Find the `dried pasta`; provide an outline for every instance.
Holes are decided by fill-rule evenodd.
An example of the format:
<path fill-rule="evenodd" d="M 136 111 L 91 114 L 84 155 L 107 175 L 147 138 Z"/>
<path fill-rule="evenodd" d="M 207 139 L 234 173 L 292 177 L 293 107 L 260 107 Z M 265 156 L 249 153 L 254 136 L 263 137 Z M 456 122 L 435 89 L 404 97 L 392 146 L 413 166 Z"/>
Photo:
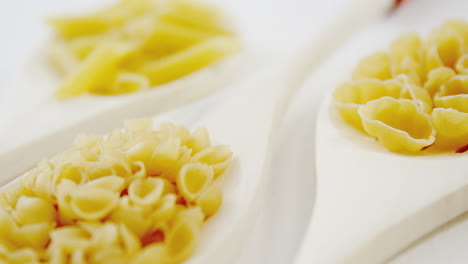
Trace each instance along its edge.
<path fill-rule="evenodd" d="M 338 87 L 333 94 L 334 105 L 344 120 L 354 127 L 377 139 L 390 151 L 400 153 L 419 153 L 430 147 L 434 151 L 465 151 L 468 144 L 468 129 L 464 126 L 468 121 L 468 23 L 462 20 L 450 20 L 431 32 L 427 38 L 423 39 L 416 33 L 404 34 L 392 42 L 388 51 L 379 51 L 361 60 L 352 75 L 352 80 Z"/>
<path fill-rule="evenodd" d="M 62 81 L 55 93 L 58 99 L 63 99 L 77 96 L 87 93 L 109 95 L 130 93 L 169 82 L 182 77 L 213 63 L 240 50 L 240 44 L 225 22 L 223 12 L 209 5 L 193 0 L 146 0 L 130 1 L 122 0 L 109 7 L 86 15 L 50 18 L 48 22 L 57 35 L 50 47 L 49 57 L 51 66 L 61 75 Z"/>
<path fill-rule="evenodd" d="M 186 128 L 167 123 L 162 125 L 159 130 L 153 130 L 151 120 L 133 120 L 125 123 L 125 127 L 103 137 L 82 135 L 76 139 L 74 147 L 50 160 L 44 160 L 23 176 L 20 182 L 0 191 L 0 263 L 55 263 L 60 264 L 91 263 L 181 263 L 190 257 L 196 249 L 204 222 L 216 213 L 222 202 L 222 190 L 219 177 L 229 164 L 232 154 L 227 146 L 212 145 L 206 130 L 201 127 L 191 132 Z"/>

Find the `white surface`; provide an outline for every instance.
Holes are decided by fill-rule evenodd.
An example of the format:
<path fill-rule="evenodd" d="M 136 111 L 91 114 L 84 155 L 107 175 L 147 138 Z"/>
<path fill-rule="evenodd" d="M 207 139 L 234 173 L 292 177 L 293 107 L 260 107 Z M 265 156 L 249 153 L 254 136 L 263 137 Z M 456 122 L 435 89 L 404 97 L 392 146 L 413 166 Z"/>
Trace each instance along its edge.
<path fill-rule="evenodd" d="M 314 131 L 315 112 L 324 93 L 331 88 L 328 81 L 334 78 L 333 73 L 344 69 L 357 58 L 391 39 L 396 33 L 414 28 L 424 30 L 426 25 L 434 26 L 441 22 L 440 16 L 449 16 L 452 11 L 463 17 L 467 7 L 449 8 L 446 2 L 457 3 L 461 7 L 465 1 L 410 0 L 405 12 L 399 20 L 391 19 L 392 23 L 382 23 L 363 34 L 339 53 L 329 66 L 325 67 L 302 88 L 285 118 L 271 167 L 271 180 L 267 187 L 266 202 L 253 232 L 245 238 L 245 247 L 238 263 L 246 264 L 253 263 L 283 264 L 291 263 L 301 242 L 311 214 L 314 201 Z M 216 0 L 230 8 L 238 19 L 242 19 L 243 30 L 247 41 L 271 54 L 276 58 L 288 56 L 292 50 L 303 45 L 304 41 L 320 30 L 320 26 L 327 22 L 346 0 L 313 1 L 307 0 L 284 1 L 280 0 Z M 96 0 L 76 0 L 64 1 L 50 0 L 38 1 L 17 0 L 0 2 L 0 32 L 4 38 L 0 44 L 0 103 L 7 98 L 6 94 L 15 88 L 10 86 L 11 78 L 20 74 L 23 61 L 45 37 L 41 20 L 44 15 L 55 10 L 72 10 L 76 7 L 88 6 Z M 395 263 L 465 263 L 468 259 L 468 252 L 464 241 L 468 240 L 468 225 L 465 221 L 421 244 L 400 256 Z M 214 104 L 212 98 L 200 101 L 187 118 L 196 123 L 200 115 Z M 0 124 L 4 115 L 9 112 L 0 112 Z M 424 5 L 424 12 L 417 9 Z"/>
<path fill-rule="evenodd" d="M 372 139 L 363 136 L 348 127 L 325 107 L 320 115 L 323 122 L 319 122 L 318 132 L 323 134 L 317 138 L 317 191 L 316 204 L 306 238 L 297 259 L 297 263 L 380 263 L 402 250 L 413 240 L 467 209 L 468 205 L 466 189 L 468 178 L 466 171 L 468 155 L 464 154 L 453 156 L 411 157 L 389 153 Z M 425 33 L 449 18 L 465 17 L 468 3 L 464 1 L 425 1 L 411 0 L 395 13 L 359 35 L 343 49 L 335 54 L 335 58 L 323 67 L 323 71 L 310 86 L 325 86 L 331 91 L 342 78 L 349 73 L 351 68 L 362 55 L 385 48 L 391 39 L 403 32 L 414 30 Z M 465 248 L 460 246 L 466 232 L 460 232 L 465 225 L 460 224 L 456 226 L 458 233 L 448 229 L 435 235 L 404 252 L 396 259 L 394 263 L 465 263 Z M 435 201 L 439 201 L 434 207 L 423 208 Z M 379 171 L 378 166 L 385 168 Z M 453 196 L 445 196 L 453 192 Z"/>
<path fill-rule="evenodd" d="M 262 210 L 262 214 L 252 236 L 247 235 L 245 251 L 240 257 L 240 263 L 264 263 L 263 259 L 269 259 L 269 263 L 285 263 L 290 262 L 301 239 L 303 229 L 307 222 L 310 214 L 313 195 L 313 177 L 309 177 L 312 173 L 313 160 L 302 154 L 310 153 L 310 149 L 303 148 L 302 137 L 308 132 L 313 133 L 310 122 L 305 122 L 296 115 L 304 116 L 304 111 L 292 113 L 287 121 L 291 126 L 284 130 L 281 138 L 285 144 L 281 144 L 279 149 L 281 154 L 277 156 L 275 161 L 278 165 L 273 167 L 272 174 L 275 180 L 268 185 L 266 206 Z M 332 15 L 335 10 L 333 1 L 319 4 L 308 1 L 297 1 L 288 6 L 282 1 L 257 1 L 253 3 L 247 0 L 222 2 L 230 7 L 238 19 L 242 19 L 244 38 L 249 45 L 259 47 L 263 50 L 272 54 L 275 59 L 280 59 L 288 56 L 292 50 L 304 44 L 303 40 L 308 39 L 314 34 L 318 32 L 328 16 Z M 6 96 L 15 92 L 14 87 L 9 87 L 12 79 L 22 73 L 22 62 L 40 43 L 47 34 L 43 33 L 43 27 L 38 21 L 45 12 L 62 9 L 66 4 L 71 11 L 74 6 L 86 5 L 92 1 L 82 1 L 78 4 L 71 1 L 52 6 L 60 1 L 50 1 L 33 2 L 32 1 L 14 1 L 2 2 L 1 15 L 2 32 L 11 32 L 7 25 L 12 24 L 19 24 L 15 29 L 19 34 L 12 39 L 8 39 L 2 52 L 4 60 L 2 64 L 8 69 L 1 78 L 7 84 L 2 87 L 0 96 L 5 96 L 3 100 L 9 100 Z M 187 118 L 194 121 L 200 117 L 196 114 L 204 113 L 209 105 L 209 97 L 206 101 L 202 101 L 200 113 L 193 109 Z M 29 6 L 25 11 L 22 6 Z M 227 99 L 221 95 L 216 100 L 222 98 Z M 292 174 L 285 178 L 284 174 Z M 314 26 L 304 27 L 305 24 Z M 18 16 L 19 12 L 25 15 Z M 303 109 L 303 105 L 298 108 Z"/>

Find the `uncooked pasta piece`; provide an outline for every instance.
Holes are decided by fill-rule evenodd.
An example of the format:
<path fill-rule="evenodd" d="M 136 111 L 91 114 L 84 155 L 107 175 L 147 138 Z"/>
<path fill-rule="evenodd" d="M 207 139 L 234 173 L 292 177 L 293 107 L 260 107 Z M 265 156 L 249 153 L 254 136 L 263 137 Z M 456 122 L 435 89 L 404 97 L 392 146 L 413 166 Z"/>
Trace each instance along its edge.
<path fill-rule="evenodd" d="M 462 112 L 452 108 L 444 109 L 446 108 L 435 108 L 432 114 L 432 119 L 437 132 L 436 146 L 442 149 L 456 150 L 465 146 L 468 145 L 468 113 Z"/>
<path fill-rule="evenodd" d="M 383 80 L 391 79 L 393 72 L 392 66 L 392 62 L 390 57 L 387 53 L 383 52 L 377 52 L 373 54 L 362 59 L 359 63 L 356 69 L 353 74 L 353 79 L 356 80 L 370 78 L 374 78 L 378 79 Z"/>
<path fill-rule="evenodd" d="M 227 146 L 211 145 L 207 131 L 201 127 L 193 132 L 182 126 L 176 126 L 168 123 L 161 125 L 160 130 L 153 130 L 152 120 L 134 120 L 126 122 L 123 129 L 116 130 L 103 137 L 82 135 L 75 142 L 75 147 L 58 155 L 54 159 L 41 161 L 37 166 L 25 174 L 20 182 L 0 191 L 0 263 L 62 263 L 111 263 L 116 264 L 139 263 L 180 263 L 190 257 L 199 242 L 199 234 L 206 219 L 216 213 L 222 203 L 222 187 L 214 178 L 224 171 L 231 159 L 232 154 Z M 197 150 L 197 154 L 192 153 L 192 148 Z"/>
<path fill-rule="evenodd" d="M 360 117 L 357 112 L 359 106 L 363 105 L 370 101 L 386 96 L 397 98 L 401 98 L 406 92 L 404 85 L 395 81 L 383 81 L 375 79 L 363 79 L 361 80 L 348 82 L 338 87 L 333 94 L 334 104 L 345 121 L 358 129 L 362 129 L 362 122 Z"/>
<path fill-rule="evenodd" d="M 463 38 L 454 30 L 442 27 L 433 31 L 430 36 L 427 43 L 428 47 L 426 54 L 426 66 L 427 70 L 430 70 L 444 66 L 453 68 L 455 65 L 458 59 L 463 53 L 464 45 Z"/>
<path fill-rule="evenodd" d="M 379 99 L 374 100 L 359 108 L 358 112 L 362 119 L 364 128 L 368 134 L 375 137 L 388 149 L 393 152 L 416 152 L 434 143 L 436 131 L 431 122 L 430 116 L 423 112 L 413 101 L 405 99 L 396 99 L 389 97 L 384 97 Z"/>
<path fill-rule="evenodd" d="M 453 69 L 446 67 L 442 67 L 431 70 L 428 74 L 428 77 L 426 82 L 424 85 L 424 87 L 429 93 L 432 97 L 438 92 L 443 84 L 444 84 L 456 75 L 456 74 L 453 70 Z"/>
<path fill-rule="evenodd" d="M 214 177 L 213 168 L 208 165 L 200 163 L 191 163 L 183 166 L 180 171 L 177 178 L 176 182 L 181 194 L 187 201 L 192 202 L 210 185 Z"/>
<path fill-rule="evenodd" d="M 441 108 L 452 108 L 462 112 L 468 112 L 468 75 L 458 75 L 451 79 L 443 85 L 438 93 L 434 97 L 434 103 L 436 107 Z"/>
<path fill-rule="evenodd" d="M 193 156 L 191 162 L 198 162 L 203 163 L 209 165 L 213 168 L 214 176 L 215 178 L 224 172 L 227 167 L 231 161 L 232 153 L 229 147 L 224 145 L 218 145 L 216 146 L 212 146 L 205 149 Z"/>
<path fill-rule="evenodd" d="M 216 182 L 214 182 L 209 186 L 200 194 L 196 200 L 196 204 L 201 208 L 204 214 L 208 217 L 215 214 L 217 212 L 221 205 L 223 198 L 221 186 Z"/>
<path fill-rule="evenodd" d="M 410 57 L 415 61 L 419 61 L 422 57 L 423 53 L 423 42 L 418 33 L 408 33 L 399 37 L 392 42 L 390 46 L 390 53 L 398 63 L 401 63 L 405 58 Z"/>
<path fill-rule="evenodd" d="M 455 66 L 456 71 L 460 74 L 468 74 L 468 54 L 463 54 L 458 60 Z"/>
<path fill-rule="evenodd" d="M 240 50 L 240 45 L 231 32 L 226 26 L 223 13 L 210 5 L 196 1 L 176 0 L 165 0 L 159 1 L 145 0 L 131 1 L 121 0 L 113 5 L 86 15 L 50 18 L 48 22 L 55 32 L 57 36 L 50 46 L 49 58 L 52 67 L 56 69 L 63 79 L 55 94 L 60 100 L 88 93 L 107 95 L 130 93 L 172 81 L 209 65 Z"/>

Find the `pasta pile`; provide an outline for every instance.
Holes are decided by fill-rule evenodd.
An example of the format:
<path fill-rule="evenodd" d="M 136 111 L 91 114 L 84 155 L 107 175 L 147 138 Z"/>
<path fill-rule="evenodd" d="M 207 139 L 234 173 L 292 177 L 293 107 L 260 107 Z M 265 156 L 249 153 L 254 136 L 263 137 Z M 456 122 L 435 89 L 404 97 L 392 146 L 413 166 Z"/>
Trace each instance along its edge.
<path fill-rule="evenodd" d="M 115 5 L 88 15 L 60 17 L 52 18 L 48 20 L 57 36 L 49 48 L 49 59 L 52 65 L 63 78 L 62 82 L 54 94 L 59 98 L 68 98 L 87 93 L 106 95 L 129 93 L 170 82 L 211 64 L 224 57 L 239 51 L 240 45 L 225 24 L 223 14 L 217 9 L 195 0 L 120 0 Z"/>
<path fill-rule="evenodd" d="M 200 127 L 191 133 L 183 126 L 165 124 L 157 131 L 152 131 L 152 120 L 136 120 L 127 122 L 124 129 L 114 131 L 105 137 L 93 136 L 79 136 L 73 148 L 49 161 L 45 160 L 21 177 L 21 182 L 0 192 L 0 263 L 17 264 L 48 263 L 60 264 L 71 263 L 132 263 L 139 264 L 154 263 L 167 264 L 184 262 L 194 251 L 198 242 L 200 230 L 206 219 L 216 213 L 222 202 L 220 176 L 229 164 L 232 154 L 227 146 L 218 145 L 212 146 L 206 130 Z"/>
<path fill-rule="evenodd" d="M 438 151 L 451 151 L 464 152 L 468 143 L 468 22 L 452 19 L 431 32 L 426 40 L 422 40 L 418 34 L 412 33 L 402 35 L 391 43 L 389 52 L 377 52 L 361 60 L 353 74 L 352 79 L 336 89 L 333 95 L 334 104 L 345 121 L 356 128 L 377 139 L 390 151 L 401 153 L 417 153 L 429 147 Z"/>

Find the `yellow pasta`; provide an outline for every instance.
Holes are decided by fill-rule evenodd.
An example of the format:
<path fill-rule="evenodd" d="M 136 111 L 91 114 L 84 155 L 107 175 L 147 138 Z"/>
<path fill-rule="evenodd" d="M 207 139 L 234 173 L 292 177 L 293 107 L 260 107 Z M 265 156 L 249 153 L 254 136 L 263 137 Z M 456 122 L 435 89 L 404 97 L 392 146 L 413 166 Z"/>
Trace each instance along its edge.
<path fill-rule="evenodd" d="M 441 86 L 456 75 L 456 74 L 451 68 L 445 67 L 442 67 L 431 70 L 428 74 L 428 78 L 427 81 L 424 85 L 424 87 L 429 93 L 432 97 L 440 90 Z"/>
<path fill-rule="evenodd" d="M 209 186 L 213 179 L 214 175 L 213 168 L 205 164 L 197 163 L 191 163 L 183 166 L 180 171 L 176 182 L 179 189 L 182 195 L 187 201 L 192 202 Z"/>
<path fill-rule="evenodd" d="M 462 112 L 452 108 L 435 108 L 432 114 L 432 118 L 435 128 L 437 132 L 436 146 L 442 149 L 449 150 L 457 150 L 467 145 L 468 145 L 468 113 Z"/>
<path fill-rule="evenodd" d="M 468 75 L 458 75 L 451 79 L 444 84 L 441 88 L 439 92 L 435 94 L 434 99 L 434 103 L 436 107 L 443 108 L 452 108 L 462 112 L 468 112 Z"/>
<path fill-rule="evenodd" d="M 154 61 L 150 61 L 144 64 L 135 71 L 140 72 L 148 77 L 152 85 L 160 85 L 172 81 L 206 66 L 228 55 L 238 52 L 241 46 L 231 37 L 222 37 L 220 36 L 207 39 L 179 52 Z"/>
<path fill-rule="evenodd" d="M 353 79 L 357 80 L 361 79 L 372 78 L 383 80 L 391 79 L 393 70 L 391 59 L 389 55 L 384 52 L 377 52 L 362 59 L 359 63 L 356 69 L 353 74 Z"/>
<path fill-rule="evenodd" d="M 88 93 L 107 95 L 130 93 L 169 82 L 182 77 L 238 51 L 240 47 L 238 42 L 227 28 L 221 11 L 209 5 L 197 1 L 175 0 L 165 0 L 159 1 L 149 0 L 127 1 L 121 0 L 111 6 L 87 15 L 51 18 L 47 21 L 56 33 L 57 37 L 50 46 L 49 58 L 51 66 L 56 69 L 63 79 L 55 94 L 60 100 Z"/>
<path fill-rule="evenodd" d="M 370 101 L 377 99 L 384 96 L 388 96 L 396 98 L 401 98 L 406 92 L 404 86 L 397 82 L 389 81 L 384 82 L 377 79 L 361 79 L 363 80 L 354 81 L 346 83 L 338 87 L 333 93 L 334 103 L 339 112 L 346 122 L 359 129 L 362 129 L 362 122 L 360 117 L 357 112 L 359 106 L 365 104 Z"/>
<path fill-rule="evenodd" d="M 377 138 L 385 147 L 394 152 L 407 153 L 417 153 L 433 145 L 432 152 L 443 151 L 453 151 L 462 152 L 466 151 L 468 144 L 468 139 L 465 135 L 468 131 L 463 128 L 463 122 L 468 121 L 465 116 L 468 112 L 468 38 L 468 23 L 461 20 L 450 20 L 431 32 L 426 40 L 422 39 L 415 33 L 404 34 L 392 42 L 388 51 L 377 52 L 361 60 L 353 74 L 352 81 L 338 87 L 333 94 L 333 102 L 344 121 L 366 133 Z M 392 83 L 398 86 L 397 90 L 387 86 Z M 394 118 L 388 113 L 394 113 Z"/>
<path fill-rule="evenodd" d="M 44 160 L 24 175 L 20 183 L 0 192 L 0 262 L 11 263 L 122 263 L 180 263 L 190 257 L 199 242 L 199 234 L 206 219 L 214 215 L 220 208 L 222 201 L 222 189 L 217 178 L 225 170 L 233 155 L 227 146 L 212 145 L 206 129 L 199 128 L 191 132 L 187 128 L 167 123 L 154 131 L 151 120 L 140 119 L 126 122 L 123 129 L 116 130 L 103 137 L 82 135 L 76 139 L 74 148 L 58 155 L 51 160 Z"/>
<path fill-rule="evenodd" d="M 359 108 L 359 114 L 362 119 L 364 128 L 368 134 L 375 137 L 389 150 L 395 152 L 415 152 L 433 144 L 435 137 L 435 130 L 431 123 L 430 116 L 425 113 L 412 101 L 403 99 L 398 100 L 390 97 L 382 97 L 382 98 L 374 100 Z"/>
<path fill-rule="evenodd" d="M 117 70 L 116 63 L 132 50 L 129 45 L 123 45 L 122 43 L 116 44 L 108 44 L 99 47 L 92 51 L 90 55 L 80 64 L 76 71 L 71 72 L 66 78 L 59 88 L 56 90 L 55 95 L 60 98 L 66 98 L 83 94 L 82 93 L 103 90 L 103 87 L 109 78 L 113 78 Z"/>

